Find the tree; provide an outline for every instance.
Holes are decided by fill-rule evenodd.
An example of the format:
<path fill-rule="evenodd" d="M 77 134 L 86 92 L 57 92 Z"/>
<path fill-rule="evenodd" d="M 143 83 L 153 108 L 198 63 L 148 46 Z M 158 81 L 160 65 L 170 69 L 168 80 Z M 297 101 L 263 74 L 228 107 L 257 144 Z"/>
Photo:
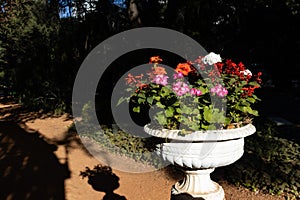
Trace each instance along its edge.
<path fill-rule="evenodd" d="M 10 83 L 17 95 L 20 101 L 26 101 L 40 103 L 40 99 L 39 98 L 45 94 L 50 95 L 48 90 L 51 84 L 50 77 L 53 76 L 53 70 L 55 62 L 55 42 L 57 39 L 57 35 L 59 28 L 57 20 L 53 15 L 48 4 L 40 0 L 36 1 L 28 0 L 17 0 L 15 1 L 2 1 L 1 23 L 0 27 L 1 49 L 1 68 L 5 74 L 5 78 Z"/>

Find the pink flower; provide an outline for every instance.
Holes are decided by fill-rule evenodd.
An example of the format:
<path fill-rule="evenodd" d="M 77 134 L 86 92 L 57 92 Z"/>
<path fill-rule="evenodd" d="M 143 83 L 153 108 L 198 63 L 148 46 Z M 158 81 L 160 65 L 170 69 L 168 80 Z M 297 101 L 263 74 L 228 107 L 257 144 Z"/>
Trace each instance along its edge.
<path fill-rule="evenodd" d="M 168 82 L 167 80 L 169 77 L 165 75 L 161 74 L 157 75 L 156 74 L 152 80 L 153 83 L 159 84 L 165 86 L 169 83 Z"/>
<path fill-rule="evenodd" d="M 180 72 L 179 72 L 173 75 L 174 80 L 175 79 L 179 79 L 184 77 L 182 73 Z"/>
<path fill-rule="evenodd" d="M 191 95 L 197 96 L 201 96 L 202 94 L 203 93 L 199 90 L 195 88 L 192 88 L 190 91 Z"/>
<path fill-rule="evenodd" d="M 216 94 L 221 97 L 223 97 L 227 95 L 228 93 L 227 89 L 220 84 L 216 85 L 215 87 L 211 88 L 210 92 L 214 94 Z"/>
<path fill-rule="evenodd" d="M 189 87 L 186 83 L 179 81 L 175 83 L 174 82 L 172 87 L 174 92 L 179 96 L 181 96 L 189 92 L 190 91 Z"/>

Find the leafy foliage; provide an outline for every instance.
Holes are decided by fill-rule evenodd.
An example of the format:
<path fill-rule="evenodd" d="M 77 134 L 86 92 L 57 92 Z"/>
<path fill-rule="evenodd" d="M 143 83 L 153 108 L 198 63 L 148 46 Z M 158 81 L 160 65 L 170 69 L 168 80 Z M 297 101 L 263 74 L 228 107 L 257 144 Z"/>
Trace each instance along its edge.
<path fill-rule="evenodd" d="M 245 153 L 243 157 L 235 163 L 230 166 L 225 167 L 221 170 L 225 173 L 225 179 L 236 185 L 241 185 L 254 191 L 260 190 L 272 194 L 282 194 L 290 199 L 297 199 L 300 194 L 300 146 L 296 141 L 285 139 L 284 137 L 288 132 L 291 129 L 287 126 L 283 133 L 279 133 L 273 123 L 265 119 L 260 119 L 256 124 L 257 131 L 253 136 L 245 138 Z"/>
<path fill-rule="evenodd" d="M 56 60 L 56 46 L 53 44 L 57 41 L 58 31 L 58 18 L 52 18 L 53 14 L 49 12 L 48 5 L 43 1 L 18 0 L 1 3 L 5 11 L 1 13 L 1 20 L 5 22 L 0 24 L 0 38 L 2 38 L 1 58 L 4 62 L 1 63 L 1 68 L 4 73 L 4 79 L 8 85 L 14 92 L 14 98 L 32 108 L 40 108 L 57 112 L 64 111 L 66 107 L 64 96 L 59 91 L 57 82 L 54 78 L 57 65 Z"/>
<path fill-rule="evenodd" d="M 106 125 L 101 126 L 101 130 L 95 130 L 95 126 L 90 126 L 86 124 L 85 131 L 81 132 L 81 137 L 86 137 L 91 139 L 98 144 L 100 148 L 102 148 L 106 151 L 119 155 L 125 156 L 129 158 L 133 159 L 139 162 L 149 164 L 155 167 L 160 167 L 162 161 L 160 157 L 154 153 L 155 145 L 158 142 L 156 138 L 147 139 L 138 137 L 131 134 L 123 131 L 116 126 L 110 127 Z"/>
<path fill-rule="evenodd" d="M 169 81 L 170 77 L 167 73 L 164 67 L 158 66 L 162 59 L 158 56 L 150 57 L 150 63 L 154 63 L 152 69 L 144 69 L 145 73 L 138 75 L 133 75 L 129 73 L 126 79 L 127 89 L 128 95 L 120 98 L 118 104 L 127 101 L 133 105 L 132 111 L 139 113 L 143 110 L 152 108 L 156 109 L 152 118 L 151 124 L 160 126 L 169 129 L 181 129 L 182 133 L 186 134 L 196 130 L 202 130 L 228 128 L 238 127 L 251 122 L 251 117 L 258 116 L 258 111 L 254 109 L 253 105 L 260 100 L 254 93 L 255 89 L 260 87 L 261 79 L 260 80 L 261 72 L 253 75 L 242 63 L 236 64 L 230 60 L 222 61 L 220 55 L 211 53 L 203 57 L 201 56 L 195 61 L 188 61 L 185 63 L 179 63 L 173 73 L 173 80 Z M 148 75 L 144 79 L 144 74 Z"/>
<path fill-rule="evenodd" d="M 157 143 L 161 142 L 161 139 L 155 138 L 143 138 L 134 135 L 119 128 L 116 124 L 110 125 L 103 125 L 99 126 L 98 122 L 94 121 L 90 114 L 93 108 L 91 103 L 88 103 L 83 106 L 82 113 L 82 120 L 76 120 L 74 124 L 68 129 L 71 131 L 76 131 L 76 128 L 81 137 L 86 137 L 94 141 L 101 148 L 109 152 L 127 157 L 136 160 L 136 161 L 153 165 L 154 167 L 158 167 L 162 164 L 162 159 L 154 152 Z"/>

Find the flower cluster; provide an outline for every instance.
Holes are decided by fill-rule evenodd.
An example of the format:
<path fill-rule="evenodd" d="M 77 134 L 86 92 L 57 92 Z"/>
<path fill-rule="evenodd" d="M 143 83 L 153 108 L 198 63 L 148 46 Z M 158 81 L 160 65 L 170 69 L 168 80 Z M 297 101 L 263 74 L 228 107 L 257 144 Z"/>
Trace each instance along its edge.
<path fill-rule="evenodd" d="M 217 84 L 217 85 L 210 89 L 210 92 L 213 94 L 215 94 L 221 97 L 223 97 L 227 95 L 228 93 L 227 89 L 220 84 Z"/>
<path fill-rule="evenodd" d="M 254 74 L 241 62 L 237 64 L 229 59 L 222 59 L 219 55 L 212 52 L 205 56 L 200 56 L 194 61 L 188 61 L 184 63 L 179 63 L 173 72 L 172 76 L 168 75 L 165 68 L 159 65 L 164 61 L 158 55 L 150 58 L 151 69 L 146 73 L 147 77 L 143 74 L 137 75 L 127 74 L 126 83 L 130 87 L 126 89 L 131 93 L 126 97 L 121 97 L 119 104 L 125 100 L 133 105 L 133 111 L 138 113 L 142 109 L 150 109 L 153 105 L 159 109 L 152 118 L 151 124 L 156 124 L 163 128 L 176 129 L 181 129 L 190 131 L 197 130 L 220 129 L 232 127 L 238 127 L 250 122 L 253 117 L 259 114 L 252 106 L 260 99 L 254 93 L 256 89 L 260 87 L 261 81 L 261 72 Z"/>

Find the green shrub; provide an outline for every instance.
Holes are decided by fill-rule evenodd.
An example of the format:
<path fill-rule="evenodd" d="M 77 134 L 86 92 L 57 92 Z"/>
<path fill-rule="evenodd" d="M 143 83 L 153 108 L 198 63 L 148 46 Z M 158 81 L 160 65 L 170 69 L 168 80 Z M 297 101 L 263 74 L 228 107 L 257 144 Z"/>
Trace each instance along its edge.
<path fill-rule="evenodd" d="M 289 199 L 296 199 L 300 194 L 300 147 L 297 142 L 283 138 L 287 133 L 277 131 L 277 127 L 271 122 L 267 120 L 259 120 L 260 122 L 256 124 L 257 131 L 254 135 L 250 136 L 245 139 L 245 152 L 242 158 L 235 163 L 222 169 L 225 174 L 225 179 L 234 184 L 243 186 L 254 191 L 260 190 L 272 194 L 282 194 Z M 286 131 L 290 130 L 287 127 Z"/>

